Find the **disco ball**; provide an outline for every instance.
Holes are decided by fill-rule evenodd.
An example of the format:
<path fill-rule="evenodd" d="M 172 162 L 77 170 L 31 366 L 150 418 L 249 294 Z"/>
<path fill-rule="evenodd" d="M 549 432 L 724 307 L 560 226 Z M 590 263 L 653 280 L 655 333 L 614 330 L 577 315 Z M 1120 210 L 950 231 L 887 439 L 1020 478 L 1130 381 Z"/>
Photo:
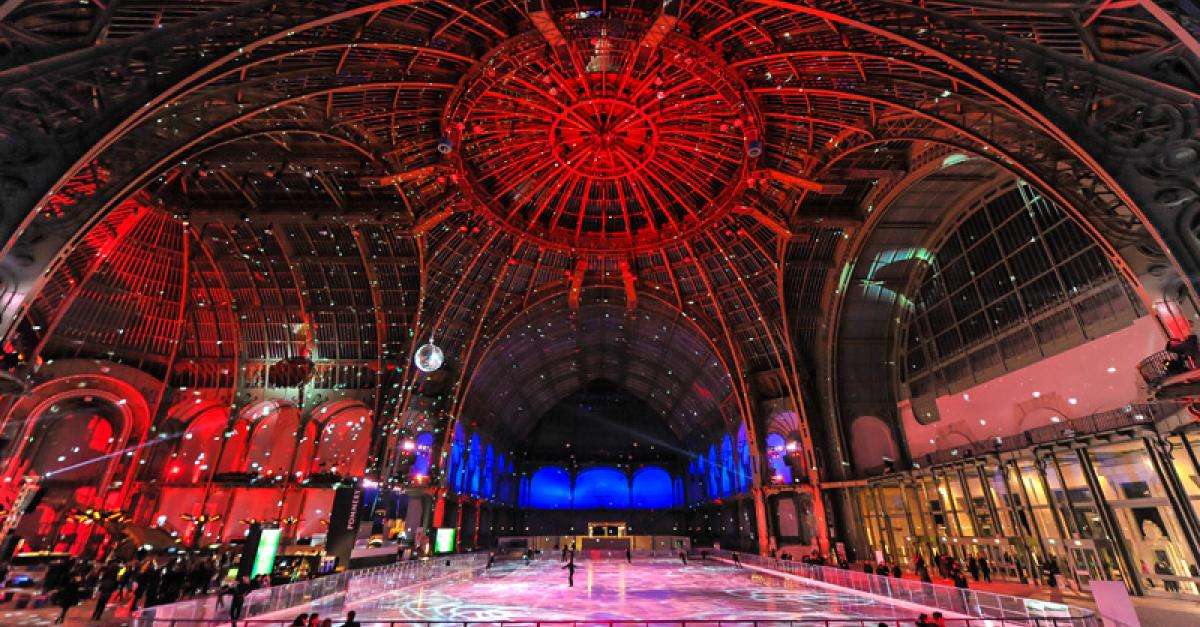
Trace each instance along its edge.
<path fill-rule="evenodd" d="M 438 370 L 444 363 L 444 352 L 430 340 L 429 342 L 419 347 L 414 356 L 414 365 L 423 372 L 428 373 Z"/>

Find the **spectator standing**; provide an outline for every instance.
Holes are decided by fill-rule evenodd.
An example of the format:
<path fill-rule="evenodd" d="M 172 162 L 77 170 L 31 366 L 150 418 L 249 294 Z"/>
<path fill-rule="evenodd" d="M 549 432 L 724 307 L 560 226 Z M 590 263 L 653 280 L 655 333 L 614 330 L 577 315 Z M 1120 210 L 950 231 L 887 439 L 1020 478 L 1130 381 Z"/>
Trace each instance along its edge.
<path fill-rule="evenodd" d="M 61 608 L 61 612 L 54 622 L 56 624 L 63 624 L 70 609 L 79 603 L 81 594 L 80 585 L 80 580 L 76 577 L 71 577 L 59 588 L 55 594 L 55 601 L 57 606 Z"/>
<path fill-rule="evenodd" d="M 102 570 L 97 587 L 96 604 L 92 614 L 92 620 L 97 621 L 101 619 L 106 609 L 110 599 L 119 587 L 120 565 L 115 562 L 110 562 Z"/>

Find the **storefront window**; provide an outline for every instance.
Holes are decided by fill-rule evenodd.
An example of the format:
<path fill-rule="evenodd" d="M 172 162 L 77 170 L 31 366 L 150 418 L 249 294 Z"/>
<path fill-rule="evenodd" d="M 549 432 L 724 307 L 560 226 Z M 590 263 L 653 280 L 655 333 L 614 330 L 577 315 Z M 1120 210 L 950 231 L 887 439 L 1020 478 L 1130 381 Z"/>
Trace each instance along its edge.
<path fill-rule="evenodd" d="M 893 558 L 907 564 L 913 559 L 914 535 L 908 523 L 912 513 L 907 509 L 903 487 L 897 486 L 884 486 L 880 487 L 880 493 L 896 545 L 893 549 Z"/>
<path fill-rule="evenodd" d="M 1096 470 L 1102 490 L 1113 512 L 1123 538 L 1148 592 L 1159 590 L 1163 592 L 1197 594 L 1196 566 L 1187 545 L 1186 538 L 1157 471 L 1143 442 L 1139 440 L 1093 448 L 1088 451 Z"/>
<path fill-rule="evenodd" d="M 975 531 L 962 485 L 956 472 L 948 471 L 942 477 L 942 485 L 948 490 L 943 494 L 949 502 L 950 508 L 958 523 L 958 528 L 962 537 L 971 537 L 976 535 Z"/>
<path fill-rule="evenodd" d="M 978 524 L 977 534 L 979 537 L 990 538 L 1000 535 L 997 525 L 998 521 L 994 520 L 983 485 L 974 467 L 968 466 L 964 471 L 970 509 L 973 513 Z"/>
<path fill-rule="evenodd" d="M 1171 448 L 1169 453 L 1172 465 L 1181 483 L 1192 508 L 1196 515 L 1200 517 L 1200 470 L 1197 466 L 1197 462 L 1200 458 L 1200 434 L 1192 433 L 1184 437 L 1176 435 L 1168 438 Z"/>
<path fill-rule="evenodd" d="M 1057 463 L 1049 463 L 1046 469 L 1046 476 L 1052 492 L 1055 505 L 1059 510 L 1063 519 L 1068 521 L 1072 532 L 1083 538 L 1101 539 L 1105 537 L 1102 521 L 1084 476 L 1082 468 L 1077 458 L 1072 453 L 1062 453 L 1057 455 Z"/>
<path fill-rule="evenodd" d="M 1083 467 L 1075 452 L 1057 452 L 1047 460 L 1046 474 L 1055 505 L 1069 523 L 1072 538 L 1068 540 L 1069 562 L 1075 582 L 1085 589 L 1092 579 L 1122 580 L 1126 577 L 1117 559 L 1116 548 L 1108 538 L 1098 504 L 1086 480 Z"/>
<path fill-rule="evenodd" d="M 1017 463 L 1020 470 L 1019 479 L 1029 500 L 1034 516 L 1035 531 L 1048 540 L 1051 547 L 1061 546 L 1063 534 L 1047 499 L 1047 495 L 1037 469 L 1032 460 L 1022 460 Z"/>

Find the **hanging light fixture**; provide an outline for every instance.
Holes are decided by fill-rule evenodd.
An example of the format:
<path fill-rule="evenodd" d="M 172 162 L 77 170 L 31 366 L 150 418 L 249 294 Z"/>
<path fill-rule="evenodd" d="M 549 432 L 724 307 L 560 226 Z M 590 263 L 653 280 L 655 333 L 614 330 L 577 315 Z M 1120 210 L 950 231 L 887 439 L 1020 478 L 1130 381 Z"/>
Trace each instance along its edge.
<path fill-rule="evenodd" d="M 419 347 L 414 355 L 413 361 L 415 366 L 423 372 L 430 373 L 439 369 L 444 364 L 444 354 L 441 348 L 434 344 L 432 335 L 430 339 L 426 344 Z"/>

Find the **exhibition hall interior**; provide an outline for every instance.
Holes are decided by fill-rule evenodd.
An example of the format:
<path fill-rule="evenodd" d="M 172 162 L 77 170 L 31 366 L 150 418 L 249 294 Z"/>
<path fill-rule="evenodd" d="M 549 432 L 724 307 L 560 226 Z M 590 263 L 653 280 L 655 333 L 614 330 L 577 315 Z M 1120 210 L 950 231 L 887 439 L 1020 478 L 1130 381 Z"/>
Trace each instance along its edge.
<path fill-rule="evenodd" d="M 0 0 L 0 617 L 14 624 L 275 627 L 588 624 L 915 627 L 1200 625 L 1200 1 L 1170 0 Z"/>

